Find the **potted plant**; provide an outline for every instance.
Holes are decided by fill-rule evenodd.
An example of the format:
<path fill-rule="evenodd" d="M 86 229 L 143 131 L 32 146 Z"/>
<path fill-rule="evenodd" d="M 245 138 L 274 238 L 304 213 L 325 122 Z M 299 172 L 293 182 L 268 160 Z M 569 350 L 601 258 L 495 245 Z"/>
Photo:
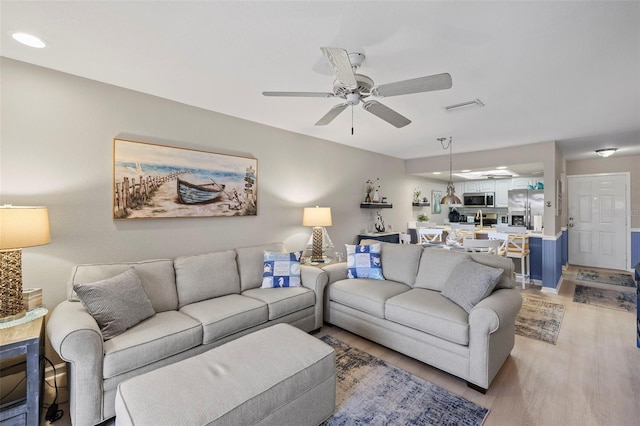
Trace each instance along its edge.
<path fill-rule="evenodd" d="M 427 222 L 429 221 L 429 217 L 425 214 L 419 214 L 417 218 L 417 221 L 420 222 Z M 418 223 L 418 226 L 420 226 L 420 223 Z"/>

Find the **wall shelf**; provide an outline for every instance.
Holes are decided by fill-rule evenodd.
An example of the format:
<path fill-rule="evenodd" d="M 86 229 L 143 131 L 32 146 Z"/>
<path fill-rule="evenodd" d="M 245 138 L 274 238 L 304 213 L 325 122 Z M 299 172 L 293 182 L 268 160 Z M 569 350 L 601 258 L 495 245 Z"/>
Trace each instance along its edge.
<path fill-rule="evenodd" d="M 412 202 L 412 206 L 417 207 L 421 207 L 430 206 L 430 203 L 428 202 Z"/>
<path fill-rule="evenodd" d="M 369 203 L 361 202 L 360 204 L 360 208 L 380 209 L 381 208 L 392 208 L 392 204 L 390 203 Z"/>

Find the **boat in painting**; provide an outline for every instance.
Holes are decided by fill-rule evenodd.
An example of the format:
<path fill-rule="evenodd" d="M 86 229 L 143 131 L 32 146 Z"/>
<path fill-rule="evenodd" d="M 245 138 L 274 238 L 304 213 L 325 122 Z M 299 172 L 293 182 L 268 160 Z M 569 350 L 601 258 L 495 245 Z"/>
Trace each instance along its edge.
<path fill-rule="evenodd" d="M 179 179 L 177 181 L 177 192 L 178 198 L 181 203 L 190 205 L 195 204 L 205 204 L 214 202 L 221 194 L 224 191 L 225 185 L 221 185 L 214 182 L 209 184 L 195 184 Z"/>

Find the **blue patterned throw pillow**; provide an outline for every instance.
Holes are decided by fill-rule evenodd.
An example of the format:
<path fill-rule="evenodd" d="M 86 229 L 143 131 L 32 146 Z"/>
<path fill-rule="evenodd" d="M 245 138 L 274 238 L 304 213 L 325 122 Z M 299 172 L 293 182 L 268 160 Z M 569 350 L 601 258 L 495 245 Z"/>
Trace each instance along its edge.
<path fill-rule="evenodd" d="M 301 285 L 300 276 L 300 260 L 302 253 L 301 251 L 289 253 L 271 252 L 264 251 L 264 264 L 262 285 L 261 288 L 288 287 L 296 287 Z"/>
<path fill-rule="evenodd" d="M 347 258 L 347 276 L 349 279 L 354 278 L 367 278 L 379 280 L 384 280 L 381 262 L 381 244 L 361 245 L 352 245 L 346 244 Z"/>

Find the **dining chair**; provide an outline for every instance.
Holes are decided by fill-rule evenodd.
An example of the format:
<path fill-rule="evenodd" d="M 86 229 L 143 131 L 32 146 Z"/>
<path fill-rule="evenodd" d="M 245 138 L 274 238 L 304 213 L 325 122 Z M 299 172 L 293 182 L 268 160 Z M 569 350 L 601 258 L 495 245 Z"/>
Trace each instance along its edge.
<path fill-rule="evenodd" d="M 467 224 L 454 223 L 450 224 L 453 233 L 455 231 L 455 240 L 461 243 L 465 239 L 475 239 L 476 226 L 473 224 Z"/>
<path fill-rule="evenodd" d="M 499 255 L 498 250 L 502 243 L 498 240 L 484 239 L 473 239 L 465 238 L 463 241 L 463 247 L 465 251 L 472 252 L 479 252 L 497 255 Z"/>
<path fill-rule="evenodd" d="M 523 234 L 513 234 L 509 233 L 508 238 L 506 257 L 520 259 L 520 267 L 522 288 L 526 289 L 525 282 L 530 279 L 530 255 L 528 240 L 528 236 Z"/>
<path fill-rule="evenodd" d="M 418 240 L 418 244 L 428 243 L 443 242 L 442 234 L 443 230 L 435 228 L 417 228 Z"/>
<path fill-rule="evenodd" d="M 488 234 L 488 239 L 491 240 L 497 240 L 501 243 L 499 248 L 498 249 L 498 254 L 502 256 L 506 257 L 507 253 L 507 248 L 508 244 L 509 236 L 507 233 L 499 232 L 491 232 L 489 233 Z"/>

